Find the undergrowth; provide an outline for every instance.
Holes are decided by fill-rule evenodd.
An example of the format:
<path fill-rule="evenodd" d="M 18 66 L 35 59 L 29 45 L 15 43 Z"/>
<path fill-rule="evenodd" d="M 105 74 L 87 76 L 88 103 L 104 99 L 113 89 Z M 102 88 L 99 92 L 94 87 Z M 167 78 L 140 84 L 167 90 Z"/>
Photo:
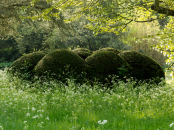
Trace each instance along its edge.
<path fill-rule="evenodd" d="M 32 130 L 116 130 L 114 129 L 121 130 L 156 130 L 173 129 L 174 115 L 174 90 L 173 85 L 166 83 L 164 86 L 164 81 L 158 84 L 137 83 L 137 81 L 128 80 L 126 83 L 122 81 L 113 82 L 112 89 L 108 88 L 97 82 L 92 85 L 85 84 L 78 84 L 74 82 L 74 79 L 67 79 L 66 84 L 52 79 L 45 80 L 44 82 L 37 77 L 36 82 L 27 81 L 15 77 L 11 77 L 6 74 L 6 70 L 0 70 L 0 105 L 1 103 L 0 112 L 0 129 L 7 130 L 13 129 L 14 130 L 21 130 L 25 129 Z M 134 87 L 136 83 L 137 87 Z"/>

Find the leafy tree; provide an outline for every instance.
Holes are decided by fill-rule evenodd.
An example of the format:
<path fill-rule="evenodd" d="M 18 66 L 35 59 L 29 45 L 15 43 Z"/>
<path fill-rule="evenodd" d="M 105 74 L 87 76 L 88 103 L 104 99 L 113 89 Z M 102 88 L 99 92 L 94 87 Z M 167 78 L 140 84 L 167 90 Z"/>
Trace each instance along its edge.
<path fill-rule="evenodd" d="M 47 1 L 41 0 L 19 0 L 21 1 L 13 0 L 9 5 L 9 1 L 2 0 L 0 8 L 1 14 L 1 21 L 6 20 L 8 29 L 13 28 L 13 27 L 9 25 L 14 25 L 13 20 L 14 19 L 20 22 L 24 19 L 29 23 L 34 23 L 31 21 L 41 21 L 46 20 L 50 22 L 52 27 L 56 25 L 60 28 L 62 32 L 66 33 L 64 29 L 70 29 L 69 23 L 77 19 L 82 16 L 85 16 L 91 23 L 85 26 L 94 31 L 96 34 L 100 32 L 111 32 L 118 33 L 121 31 L 126 31 L 126 26 L 133 21 L 138 22 L 149 22 L 158 19 L 164 18 L 168 16 L 173 16 L 173 12 L 171 5 L 173 2 L 172 0 L 168 0 L 166 3 L 162 2 L 161 6 L 159 6 L 159 0 L 154 0 L 154 3 L 150 0 L 146 0 L 140 1 L 136 0 L 130 1 L 132 0 L 114 0 L 110 1 L 106 0 L 91 0 L 87 1 L 83 0 L 45 0 Z M 154 14 L 163 13 L 158 16 Z M 5 28 L 7 29 L 5 25 Z"/>
<path fill-rule="evenodd" d="M 15 39 L 11 36 L 12 37 L 10 37 L 6 40 L 0 40 L 0 62 L 9 62 L 17 59 L 20 54 L 18 53 L 19 51 L 17 47 L 17 43 Z"/>
<path fill-rule="evenodd" d="M 111 32 L 118 34 L 121 32 L 127 32 L 127 25 L 133 22 L 151 22 L 155 20 L 163 19 L 170 16 L 170 21 L 166 26 L 157 36 L 161 38 L 161 42 L 153 47 L 162 51 L 169 56 L 169 62 L 171 62 L 173 58 L 173 52 L 172 54 L 173 46 L 173 28 L 172 30 L 173 23 L 174 9 L 173 4 L 174 6 L 174 0 L 161 1 L 157 0 L 151 1 L 153 0 L 87 0 L 89 1 L 83 0 L 37 0 L 0 0 L 0 28 L 1 26 L 0 34 L 5 37 L 7 35 L 12 33 L 16 31 L 16 26 L 22 22 L 20 21 L 25 21 L 25 23 L 30 23 L 34 26 L 36 26 L 35 22 L 42 22 L 45 20 L 49 23 L 51 28 L 58 27 L 60 32 L 64 38 L 70 34 L 70 30 L 73 30 L 72 22 L 82 17 L 86 18 L 90 22 L 84 23 L 84 27 L 88 28 L 93 31 L 96 36 L 98 33 Z M 155 35 L 150 37 L 155 37 Z"/>
<path fill-rule="evenodd" d="M 51 33 L 53 30 L 47 27 L 46 24 L 42 24 L 45 26 L 41 26 L 36 29 L 36 30 L 31 26 L 27 26 L 21 25 L 18 29 L 18 33 L 21 35 L 17 37 L 16 38 L 17 43 L 18 41 L 18 46 L 17 44 L 20 54 L 21 54 L 33 52 L 33 51 L 44 50 L 47 46 L 46 47 L 43 43 L 51 34 Z"/>
<path fill-rule="evenodd" d="M 62 14 L 59 10 L 55 8 L 55 4 L 53 7 L 53 2 L 49 0 L 45 1 L 46 0 L 1 0 L 0 3 L 0 25 L 1 31 L 0 29 L 0 34 L 2 38 L 7 38 L 12 35 L 15 36 L 17 35 L 20 36 L 17 31 L 19 25 L 25 24 L 27 27 L 27 25 L 32 26 L 36 29 L 39 28 L 36 26 L 39 26 L 39 23 L 46 21 L 49 23 L 51 29 L 52 28 L 58 27 L 60 30 L 64 35 L 67 35 L 72 32 L 70 32 L 70 25 L 63 22 L 64 18 Z"/>
<path fill-rule="evenodd" d="M 163 30 L 160 31 L 157 35 L 157 37 L 160 41 L 161 42 L 157 45 L 152 47 L 155 47 L 153 48 L 159 51 L 163 52 L 164 55 L 168 57 L 168 60 L 167 58 L 166 63 L 170 65 L 170 67 L 169 68 L 174 65 L 173 62 L 174 64 L 174 32 L 173 28 L 174 24 L 174 20 L 172 16 L 171 18 L 170 16 L 169 21 Z"/>
<path fill-rule="evenodd" d="M 81 19 L 71 22 L 73 23 L 73 27 L 76 28 L 76 32 L 78 32 L 78 36 L 71 35 L 64 41 L 61 40 L 61 36 L 59 32 L 59 30 L 55 29 L 54 30 L 51 36 L 45 40 L 43 44 L 48 45 L 48 50 L 54 50 L 60 48 L 69 48 L 74 49 L 78 47 L 91 49 L 89 50 L 94 51 L 100 49 L 98 48 L 110 47 L 121 50 L 127 50 L 129 47 L 129 45 L 124 43 L 124 40 L 123 40 L 127 34 L 126 33 L 122 33 L 118 35 L 117 35 L 114 33 L 109 33 L 107 32 L 98 34 L 94 36 L 93 31 L 94 30 L 89 30 L 88 28 L 84 28 L 83 22 L 84 23 L 89 23 L 87 22 L 89 21 L 84 18 L 79 18 Z"/>
<path fill-rule="evenodd" d="M 10 24 L 6 26 L 10 28 L 13 27 L 9 25 L 14 25 L 13 21 L 14 19 L 20 22 L 23 19 L 27 19 L 31 24 L 33 20 L 34 21 L 41 21 L 46 20 L 51 22 L 53 27 L 56 25 L 61 29 L 70 29 L 66 23 L 69 23 L 77 19 L 82 16 L 85 16 L 91 23 L 86 26 L 96 32 L 96 33 L 101 32 L 113 32 L 117 33 L 120 31 L 126 31 L 126 26 L 133 21 L 138 22 L 149 22 L 154 20 L 163 18 L 169 16 L 174 16 L 172 8 L 173 0 L 169 0 L 166 2 L 162 2 L 160 7 L 159 0 L 154 0 L 154 3 L 150 0 L 145 0 L 141 1 L 137 0 L 114 0 L 110 1 L 106 0 L 91 0 L 87 1 L 83 0 L 38 0 L 11 0 L 13 1 L 7 0 L 3 0 L 0 4 L 1 17 L 1 21 L 6 20 L 7 24 Z M 162 13 L 159 16 L 153 15 L 158 13 Z"/>

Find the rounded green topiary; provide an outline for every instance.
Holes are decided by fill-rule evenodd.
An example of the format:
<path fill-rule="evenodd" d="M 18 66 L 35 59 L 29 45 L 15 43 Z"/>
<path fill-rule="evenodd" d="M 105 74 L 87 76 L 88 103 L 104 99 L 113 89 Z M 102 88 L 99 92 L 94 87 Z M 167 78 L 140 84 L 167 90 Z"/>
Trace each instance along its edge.
<path fill-rule="evenodd" d="M 128 64 L 125 60 L 115 53 L 111 51 L 97 51 L 90 56 L 85 59 L 86 62 L 88 66 L 87 69 L 87 74 L 90 79 L 94 77 L 98 77 L 101 82 L 103 79 L 103 83 L 105 82 L 104 80 L 110 75 L 119 75 L 119 69 L 117 69 L 123 67 L 127 70 L 129 70 L 130 66 Z M 125 76 L 124 74 L 123 76 Z"/>
<path fill-rule="evenodd" d="M 16 71 L 19 75 L 17 76 L 22 77 L 25 79 L 27 79 L 27 77 L 24 76 L 27 76 L 28 74 L 28 78 L 31 77 L 31 75 L 33 75 L 32 71 L 37 63 L 48 53 L 41 51 L 37 51 L 39 52 L 35 52 L 27 54 L 26 54 L 22 56 L 11 64 L 11 65 L 8 69 L 7 73 L 12 74 L 12 75 L 16 73 Z"/>
<path fill-rule="evenodd" d="M 57 79 L 60 74 L 64 71 L 65 73 L 65 75 L 68 71 L 73 70 L 78 74 L 79 74 L 83 71 L 86 66 L 85 61 L 78 55 L 74 52 L 70 50 L 64 49 L 59 49 L 54 51 L 53 51 L 42 58 L 35 67 L 34 69 L 35 73 L 35 75 L 43 75 L 43 76 L 47 75 L 45 72 L 48 72 L 48 76 L 54 73 L 56 75 L 53 77 Z M 69 70 L 67 71 L 65 70 L 65 66 L 66 66 L 69 65 Z"/>
<path fill-rule="evenodd" d="M 74 49 L 73 52 L 77 53 L 80 57 L 84 59 L 84 60 L 93 53 L 93 52 L 86 48 L 76 48 L 78 49 Z"/>
<path fill-rule="evenodd" d="M 94 53 L 100 51 L 109 51 L 113 52 L 117 54 L 119 54 L 121 51 L 113 48 L 107 47 L 106 48 L 102 48 L 98 50 L 94 51 Z"/>
<path fill-rule="evenodd" d="M 131 73 L 132 77 L 133 77 L 139 80 L 145 80 L 152 79 L 156 78 L 155 83 L 157 83 L 161 82 L 160 78 L 165 78 L 165 74 L 161 66 L 154 60 L 146 55 L 143 54 L 135 51 L 125 51 L 118 54 L 118 55 L 125 59 L 128 63 L 130 65 L 132 74 Z"/>

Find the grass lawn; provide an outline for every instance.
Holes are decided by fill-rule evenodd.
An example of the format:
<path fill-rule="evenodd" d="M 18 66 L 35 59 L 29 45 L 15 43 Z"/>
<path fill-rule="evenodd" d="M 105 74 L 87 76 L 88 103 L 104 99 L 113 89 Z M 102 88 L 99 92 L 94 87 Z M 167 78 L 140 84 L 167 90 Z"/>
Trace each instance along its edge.
<path fill-rule="evenodd" d="M 134 82 L 123 83 L 123 82 L 114 83 L 112 91 L 101 89 L 100 85 L 89 86 L 84 84 L 80 86 L 69 80 L 67 81 L 68 85 L 57 83 L 55 81 L 45 82 L 41 85 L 40 81 L 37 81 L 31 85 L 30 81 L 23 81 L 14 77 L 12 78 L 8 77 L 5 72 L 0 70 L 0 130 L 174 130 L 174 86 L 170 76 L 167 75 L 168 80 L 166 85 L 161 84 L 157 85 L 153 85 L 151 89 L 146 89 L 150 84 L 140 84 L 137 88 L 133 89 Z"/>

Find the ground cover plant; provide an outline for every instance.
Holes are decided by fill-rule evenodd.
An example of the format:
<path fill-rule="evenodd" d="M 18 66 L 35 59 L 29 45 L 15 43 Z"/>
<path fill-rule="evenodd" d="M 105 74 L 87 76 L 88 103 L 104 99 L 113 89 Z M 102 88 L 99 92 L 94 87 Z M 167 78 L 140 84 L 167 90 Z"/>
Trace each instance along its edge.
<path fill-rule="evenodd" d="M 137 81 L 129 81 L 125 83 L 121 81 L 113 83 L 113 89 L 111 90 L 101 87 L 101 84 L 94 83 L 93 86 L 85 84 L 77 84 L 71 79 L 67 79 L 67 84 L 59 83 L 53 80 L 49 80 L 41 83 L 39 79 L 35 82 L 31 84 L 31 81 L 25 81 L 15 77 L 10 77 L 6 73 L 7 69 L 3 70 L 0 70 L 0 115 L 0 130 L 24 130 L 22 129 L 31 130 L 116 130 L 114 129 L 121 130 L 156 130 L 169 130 L 174 128 L 174 111 L 173 113 L 174 105 L 174 88 L 172 83 L 163 85 L 163 83 L 151 85 L 151 89 L 146 88 L 150 85 L 146 83 L 140 84 L 135 88 L 132 88 Z"/>

